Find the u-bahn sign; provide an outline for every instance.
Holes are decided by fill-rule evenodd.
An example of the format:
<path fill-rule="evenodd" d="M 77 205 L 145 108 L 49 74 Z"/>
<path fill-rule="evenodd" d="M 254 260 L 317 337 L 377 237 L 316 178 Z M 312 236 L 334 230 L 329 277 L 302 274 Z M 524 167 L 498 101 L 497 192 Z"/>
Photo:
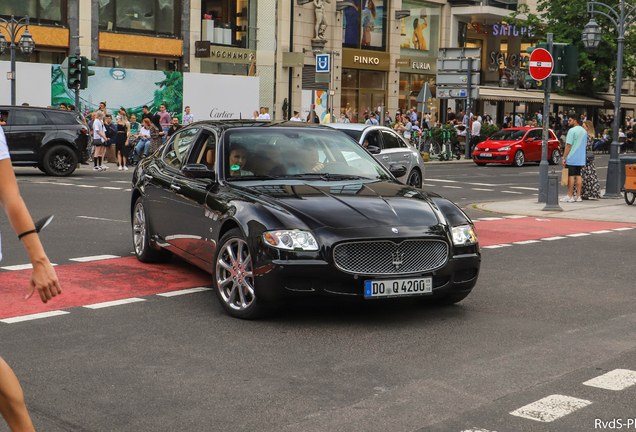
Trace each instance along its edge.
<path fill-rule="evenodd" d="M 531 53 L 529 63 L 529 72 L 533 79 L 537 81 L 541 81 L 547 78 L 552 74 L 554 63 L 552 56 L 546 49 L 538 48 Z"/>

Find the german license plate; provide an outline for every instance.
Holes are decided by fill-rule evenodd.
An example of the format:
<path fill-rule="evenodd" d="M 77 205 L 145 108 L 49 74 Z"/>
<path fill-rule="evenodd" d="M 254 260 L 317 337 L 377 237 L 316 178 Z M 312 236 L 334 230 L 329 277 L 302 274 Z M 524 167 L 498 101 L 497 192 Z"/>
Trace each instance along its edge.
<path fill-rule="evenodd" d="M 482 153 L 478 156 L 483 157 L 492 157 L 492 153 Z"/>
<path fill-rule="evenodd" d="M 374 298 L 397 297 L 417 295 L 432 294 L 432 277 L 423 277 L 422 278 L 394 279 L 370 280 L 365 281 L 365 285 L 364 298 Z"/>

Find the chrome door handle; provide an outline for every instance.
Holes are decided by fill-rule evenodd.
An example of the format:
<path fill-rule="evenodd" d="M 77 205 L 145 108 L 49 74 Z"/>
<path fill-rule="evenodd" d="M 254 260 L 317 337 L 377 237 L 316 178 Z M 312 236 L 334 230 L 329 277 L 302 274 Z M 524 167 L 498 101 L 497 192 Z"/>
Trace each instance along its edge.
<path fill-rule="evenodd" d="M 180 187 L 173 184 L 170 187 L 170 188 L 178 191 L 182 189 Z"/>
<path fill-rule="evenodd" d="M 148 179 L 154 179 L 154 178 L 153 176 L 149 174 L 145 174 L 145 177 Z"/>
<path fill-rule="evenodd" d="M 383 158 L 382 156 L 383 160 L 389 160 L 390 159 L 389 156 L 383 156 Z"/>

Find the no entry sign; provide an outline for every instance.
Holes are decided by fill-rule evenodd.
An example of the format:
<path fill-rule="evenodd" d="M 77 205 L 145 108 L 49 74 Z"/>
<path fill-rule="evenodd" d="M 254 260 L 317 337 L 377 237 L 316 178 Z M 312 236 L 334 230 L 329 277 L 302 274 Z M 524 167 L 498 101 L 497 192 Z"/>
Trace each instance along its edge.
<path fill-rule="evenodd" d="M 553 59 L 550 53 L 546 50 L 541 48 L 536 48 L 531 54 L 529 62 L 529 72 L 533 79 L 540 81 L 544 80 L 550 76 L 553 70 L 554 64 Z"/>

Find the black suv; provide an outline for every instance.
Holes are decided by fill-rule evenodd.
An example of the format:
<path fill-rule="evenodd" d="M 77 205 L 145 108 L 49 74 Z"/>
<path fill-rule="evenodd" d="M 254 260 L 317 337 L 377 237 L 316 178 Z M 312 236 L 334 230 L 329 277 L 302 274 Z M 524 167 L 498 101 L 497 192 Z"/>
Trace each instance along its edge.
<path fill-rule="evenodd" d="M 86 163 L 90 155 L 90 134 L 87 126 L 81 121 L 78 112 L 22 106 L 0 106 L 0 120 L 5 123 L 3 126 L 13 166 L 32 166 L 37 167 L 47 174 L 55 176 L 68 176 L 72 174 L 80 163 Z"/>

